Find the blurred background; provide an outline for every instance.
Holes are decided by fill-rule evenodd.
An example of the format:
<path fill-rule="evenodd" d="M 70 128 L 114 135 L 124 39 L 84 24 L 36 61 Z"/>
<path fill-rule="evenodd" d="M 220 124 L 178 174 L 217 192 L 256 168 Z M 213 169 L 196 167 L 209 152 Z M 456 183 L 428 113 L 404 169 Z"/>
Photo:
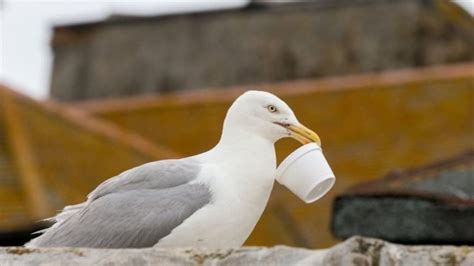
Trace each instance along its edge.
<path fill-rule="evenodd" d="M 87 194 L 101 182 L 129 168 L 149 161 L 193 155 L 209 149 L 218 141 L 225 112 L 235 98 L 247 89 L 267 90 L 287 101 L 302 122 L 321 136 L 325 154 L 337 177 L 336 184 L 330 193 L 316 203 L 306 204 L 276 183 L 268 206 L 246 245 L 288 245 L 315 248 L 328 247 L 352 235 L 376 237 L 400 243 L 421 244 L 474 244 L 474 26 L 474 0 L 399 0 L 227 1 L 41 1 L 2 0 L 0 4 L 0 245 L 21 245 L 32 237 L 30 233 L 45 226 L 39 220 L 53 215 L 64 206 L 84 201 Z M 291 139 L 276 143 L 279 162 L 299 145 Z"/>

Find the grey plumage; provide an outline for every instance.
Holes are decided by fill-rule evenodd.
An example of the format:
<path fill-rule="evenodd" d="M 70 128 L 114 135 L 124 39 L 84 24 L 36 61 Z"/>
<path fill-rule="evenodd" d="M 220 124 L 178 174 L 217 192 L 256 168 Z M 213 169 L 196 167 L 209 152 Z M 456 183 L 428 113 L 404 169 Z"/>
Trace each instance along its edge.
<path fill-rule="evenodd" d="M 104 182 L 89 194 L 87 202 L 67 207 L 52 220 L 56 222 L 52 227 L 45 230 L 44 234 L 30 242 L 25 246 L 40 247 L 66 246 L 73 247 L 124 248 L 132 248 L 149 247 L 154 245 L 195 212 L 211 201 L 211 194 L 207 187 L 201 184 L 193 184 L 189 182 L 197 177 L 200 169 L 199 164 L 190 158 L 186 159 L 159 161 L 146 164 L 129 170 Z"/>
<path fill-rule="evenodd" d="M 196 178 L 200 169 L 199 168 L 199 164 L 190 158 L 185 159 L 175 160 L 165 160 L 148 163 L 128 170 L 117 176 L 109 179 L 104 182 L 88 195 L 88 200 L 94 200 L 107 194 L 130 190 L 147 188 L 148 189 L 162 189 L 180 185 L 188 182 Z"/>

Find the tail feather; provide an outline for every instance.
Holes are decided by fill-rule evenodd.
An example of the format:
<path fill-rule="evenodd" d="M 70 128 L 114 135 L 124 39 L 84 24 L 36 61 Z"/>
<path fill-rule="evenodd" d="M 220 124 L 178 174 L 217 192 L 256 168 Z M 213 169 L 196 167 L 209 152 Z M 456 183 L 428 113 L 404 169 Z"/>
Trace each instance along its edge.
<path fill-rule="evenodd" d="M 33 232 L 32 235 L 42 234 L 61 225 L 61 224 L 75 214 L 83 210 L 87 203 L 88 202 L 84 202 L 79 204 L 73 205 L 71 205 L 64 207 L 62 211 L 60 212 L 55 216 L 51 217 L 41 220 L 42 221 L 55 223 L 53 225 L 47 228 Z M 31 248 L 35 247 L 39 247 L 42 245 L 38 242 L 41 240 L 41 235 L 37 237 L 24 244 L 25 247 L 29 247 Z"/>

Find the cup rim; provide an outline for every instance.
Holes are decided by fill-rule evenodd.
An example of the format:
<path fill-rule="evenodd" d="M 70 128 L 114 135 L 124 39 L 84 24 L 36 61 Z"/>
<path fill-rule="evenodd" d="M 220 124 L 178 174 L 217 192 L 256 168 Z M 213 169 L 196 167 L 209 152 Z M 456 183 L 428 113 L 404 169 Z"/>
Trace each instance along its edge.
<path fill-rule="evenodd" d="M 281 177 L 283 177 L 285 172 L 290 165 L 309 152 L 315 150 L 322 150 L 320 146 L 319 146 L 315 143 L 309 143 L 304 145 L 303 145 L 294 151 L 283 160 L 277 168 L 276 174 L 276 178 L 280 183 Z"/>

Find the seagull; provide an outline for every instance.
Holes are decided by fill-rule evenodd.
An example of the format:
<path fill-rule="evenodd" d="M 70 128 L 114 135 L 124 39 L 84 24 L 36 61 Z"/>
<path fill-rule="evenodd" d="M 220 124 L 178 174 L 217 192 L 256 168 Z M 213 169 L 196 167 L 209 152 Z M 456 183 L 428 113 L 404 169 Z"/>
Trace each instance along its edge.
<path fill-rule="evenodd" d="M 320 139 L 318 135 L 301 124 L 287 104 L 276 96 L 270 93 L 261 91 L 247 91 L 236 99 L 228 110 L 223 125 L 222 135 L 217 145 L 208 151 L 194 156 L 178 159 L 150 162 L 126 171 L 105 181 L 89 194 L 85 202 L 66 207 L 54 217 L 50 218 L 54 223 L 51 227 L 44 229 L 41 235 L 25 244 L 26 247 L 79 247 L 102 248 L 187 247 L 222 248 L 237 248 L 242 246 L 254 228 L 266 206 L 275 180 L 276 166 L 275 142 L 286 137 L 291 137 L 304 144 L 314 142 L 320 145 Z"/>

